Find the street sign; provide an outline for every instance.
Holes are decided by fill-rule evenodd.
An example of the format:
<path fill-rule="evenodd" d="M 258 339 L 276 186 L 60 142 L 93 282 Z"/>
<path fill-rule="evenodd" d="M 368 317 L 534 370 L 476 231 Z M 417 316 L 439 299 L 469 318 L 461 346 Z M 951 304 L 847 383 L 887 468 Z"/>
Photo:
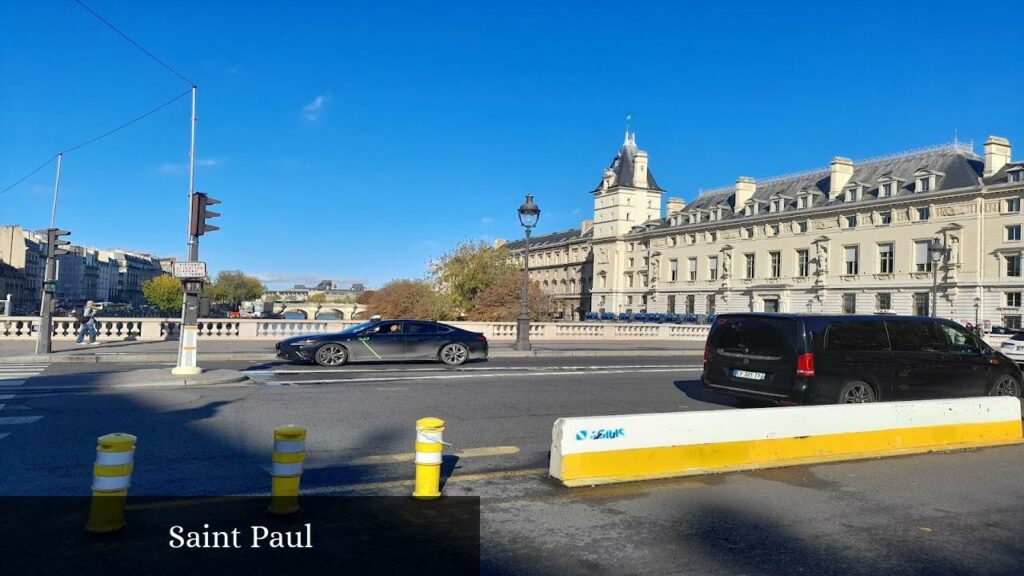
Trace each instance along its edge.
<path fill-rule="evenodd" d="M 174 262 L 173 271 L 173 277 L 181 279 L 186 279 L 197 278 L 201 279 L 206 277 L 206 262 Z"/>

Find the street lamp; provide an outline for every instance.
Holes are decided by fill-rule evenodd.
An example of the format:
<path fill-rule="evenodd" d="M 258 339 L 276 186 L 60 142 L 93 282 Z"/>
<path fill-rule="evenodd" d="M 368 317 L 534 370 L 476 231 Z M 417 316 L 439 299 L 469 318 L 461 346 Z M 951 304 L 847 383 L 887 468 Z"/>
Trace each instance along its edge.
<path fill-rule="evenodd" d="M 979 313 L 981 302 L 980 297 L 976 297 L 973 302 L 973 305 L 975 313 L 975 329 L 980 331 L 979 327 Z"/>
<path fill-rule="evenodd" d="M 517 318 L 516 338 L 514 349 L 522 351 L 531 350 L 531 345 L 529 340 L 530 318 L 528 305 L 529 299 L 529 243 L 531 230 L 538 222 L 541 210 L 538 205 L 533 202 L 533 195 L 527 193 L 526 200 L 518 209 L 518 214 L 521 225 L 525 231 L 523 281 L 520 312 Z"/>
<path fill-rule="evenodd" d="M 932 304 L 930 317 L 937 317 L 937 275 L 939 263 L 948 252 L 945 242 L 936 237 L 934 237 L 928 247 L 929 255 L 931 263 L 933 277 L 932 296 Z"/>

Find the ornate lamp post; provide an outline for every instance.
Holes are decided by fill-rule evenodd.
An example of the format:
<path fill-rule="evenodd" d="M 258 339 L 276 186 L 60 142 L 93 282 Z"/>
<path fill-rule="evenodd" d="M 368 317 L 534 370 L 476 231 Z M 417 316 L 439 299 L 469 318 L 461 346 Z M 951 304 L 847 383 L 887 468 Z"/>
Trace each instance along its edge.
<path fill-rule="evenodd" d="M 514 346 L 514 350 L 531 350 L 531 345 L 529 340 L 530 318 L 528 305 L 529 295 L 529 243 L 531 230 L 537 223 L 541 210 L 533 201 L 533 195 L 527 194 L 525 203 L 519 207 L 518 214 L 520 222 L 525 231 L 524 260 L 524 271 L 521 302 L 521 309 L 517 319 L 516 341 Z"/>
<path fill-rule="evenodd" d="M 932 303 L 930 312 L 930 316 L 937 317 L 937 275 L 939 264 L 948 252 L 945 242 L 936 237 L 934 237 L 928 247 L 932 270 L 933 278 L 932 295 Z"/>
<path fill-rule="evenodd" d="M 981 301 L 981 297 L 976 297 L 973 302 L 973 305 L 975 313 L 975 329 L 980 335 L 979 320 L 979 312 Z"/>

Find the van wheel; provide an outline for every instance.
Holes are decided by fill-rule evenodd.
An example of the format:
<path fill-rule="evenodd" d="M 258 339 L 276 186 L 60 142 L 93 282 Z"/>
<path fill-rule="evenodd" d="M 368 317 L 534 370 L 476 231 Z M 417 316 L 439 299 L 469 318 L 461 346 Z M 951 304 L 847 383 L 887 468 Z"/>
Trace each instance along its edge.
<path fill-rule="evenodd" d="M 869 384 L 862 382 L 849 382 L 841 388 L 839 395 L 838 403 L 842 404 L 853 403 L 872 403 L 877 401 L 877 396 L 874 390 Z"/>
<path fill-rule="evenodd" d="M 995 383 L 989 392 L 989 396 L 1004 396 L 1021 397 L 1021 388 L 1020 384 L 1013 376 L 1007 375 L 1002 375 Z"/>

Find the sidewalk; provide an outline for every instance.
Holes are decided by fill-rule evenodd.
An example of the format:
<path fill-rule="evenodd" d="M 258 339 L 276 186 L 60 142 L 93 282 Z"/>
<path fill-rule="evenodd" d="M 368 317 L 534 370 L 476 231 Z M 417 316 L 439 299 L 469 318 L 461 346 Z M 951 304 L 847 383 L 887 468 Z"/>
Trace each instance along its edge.
<path fill-rule="evenodd" d="M 53 354 L 35 356 L 35 341 L 0 341 L 0 364 L 101 363 L 174 363 L 177 359 L 178 341 L 141 342 L 125 341 L 79 346 L 72 341 L 53 342 Z M 704 345 L 703 341 L 630 340 L 596 341 L 546 341 L 533 343 L 533 350 L 522 352 L 514 350 L 512 341 L 490 341 L 490 358 L 531 357 L 572 357 L 659 356 L 663 357 L 701 355 Z M 269 340 L 243 341 L 199 340 L 199 359 L 208 362 L 269 362 L 277 359 L 274 348 L 275 342 Z"/>

